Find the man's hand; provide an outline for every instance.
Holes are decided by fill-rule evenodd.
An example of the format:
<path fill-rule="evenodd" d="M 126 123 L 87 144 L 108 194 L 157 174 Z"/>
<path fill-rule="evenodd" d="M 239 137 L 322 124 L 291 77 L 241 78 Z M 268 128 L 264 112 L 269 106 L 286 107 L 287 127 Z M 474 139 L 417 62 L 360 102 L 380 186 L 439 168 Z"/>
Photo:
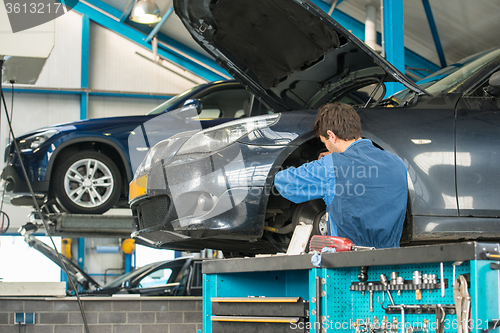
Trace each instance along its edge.
<path fill-rule="evenodd" d="M 327 155 L 332 154 L 328 151 L 324 152 L 323 152 L 319 154 L 318 160 Z"/>

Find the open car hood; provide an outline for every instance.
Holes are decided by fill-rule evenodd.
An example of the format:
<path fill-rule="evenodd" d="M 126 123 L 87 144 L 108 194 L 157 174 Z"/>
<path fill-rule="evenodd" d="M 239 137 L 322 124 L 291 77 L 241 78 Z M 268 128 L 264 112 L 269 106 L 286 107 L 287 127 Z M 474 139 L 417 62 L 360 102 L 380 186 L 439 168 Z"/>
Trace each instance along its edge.
<path fill-rule="evenodd" d="M 100 288 L 100 285 L 71 260 L 61 255 L 62 260 L 63 260 L 68 272 L 71 276 L 72 280 L 83 288 L 84 292 L 88 292 Z M 31 234 L 24 235 L 25 239 L 29 246 L 35 249 L 44 255 L 55 263 L 59 266 L 64 270 L 64 268 L 59 258 L 58 253 L 54 249 L 38 239 Z M 68 289 L 71 290 L 72 289 L 68 284 Z"/>
<path fill-rule="evenodd" d="M 332 100 L 340 98 L 354 90 L 383 80 L 397 82 L 418 93 L 426 93 L 408 78 L 356 37 L 349 32 L 323 11 L 307 0 L 174 0 L 175 11 L 195 40 L 223 67 L 235 78 L 246 86 L 277 111 L 314 109 Z"/>

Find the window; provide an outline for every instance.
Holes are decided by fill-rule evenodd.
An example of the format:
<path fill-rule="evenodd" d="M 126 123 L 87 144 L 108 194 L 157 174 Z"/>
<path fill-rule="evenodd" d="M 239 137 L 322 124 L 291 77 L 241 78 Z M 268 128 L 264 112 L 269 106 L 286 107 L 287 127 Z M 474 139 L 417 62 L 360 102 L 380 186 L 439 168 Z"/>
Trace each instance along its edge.
<path fill-rule="evenodd" d="M 142 279 L 140 281 L 138 285 L 138 288 L 147 288 L 159 286 L 167 284 L 172 274 L 172 269 L 170 268 L 163 268 L 165 269 L 160 269 L 153 272 Z"/>

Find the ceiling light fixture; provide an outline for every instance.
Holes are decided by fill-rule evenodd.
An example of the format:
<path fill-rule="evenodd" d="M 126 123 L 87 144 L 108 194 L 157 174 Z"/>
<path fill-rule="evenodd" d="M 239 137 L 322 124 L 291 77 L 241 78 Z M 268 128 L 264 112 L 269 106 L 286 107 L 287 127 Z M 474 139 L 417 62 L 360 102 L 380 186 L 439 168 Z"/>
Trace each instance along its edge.
<path fill-rule="evenodd" d="M 147 24 L 151 24 L 158 23 L 161 19 L 160 12 L 157 6 L 153 0 L 138 0 L 135 4 L 131 12 L 130 19 L 136 23 Z"/>

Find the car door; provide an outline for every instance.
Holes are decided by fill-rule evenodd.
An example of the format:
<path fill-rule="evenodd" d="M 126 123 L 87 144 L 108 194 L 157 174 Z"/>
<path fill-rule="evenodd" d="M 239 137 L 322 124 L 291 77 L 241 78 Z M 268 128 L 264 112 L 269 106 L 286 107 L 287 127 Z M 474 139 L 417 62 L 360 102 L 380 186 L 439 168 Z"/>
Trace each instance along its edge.
<path fill-rule="evenodd" d="M 459 216 L 482 217 L 500 217 L 500 178 L 498 174 L 500 170 L 500 98 L 485 93 L 484 88 L 488 86 L 489 75 L 458 102 L 456 112 L 456 169 Z"/>
<path fill-rule="evenodd" d="M 187 295 L 192 296 L 202 296 L 203 284 L 202 266 L 202 262 L 200 261 L 195 261 L 193 265 L 192 266 L 192 270 L 190 275 L 188 285 L 189 283 L 189 288 L 187 292 Z"/>

